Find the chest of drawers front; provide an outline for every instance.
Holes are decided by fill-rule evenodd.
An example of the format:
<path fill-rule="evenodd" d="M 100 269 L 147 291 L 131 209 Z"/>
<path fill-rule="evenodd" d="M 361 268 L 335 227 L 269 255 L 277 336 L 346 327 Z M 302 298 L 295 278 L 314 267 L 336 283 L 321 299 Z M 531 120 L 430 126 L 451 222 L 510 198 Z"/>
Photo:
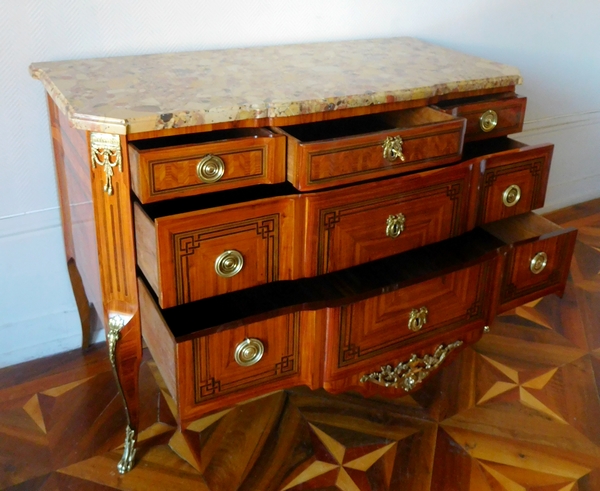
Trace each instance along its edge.
<path fill-rule="evenodd" d="M 203 112 L 184 87 L 175 105 L 152 120 L 138 115 L 145 105 L 131 102 L 127 121 L 92 113 L 110 103 L 93 99 L 87 107 L 76 109 L 81 93 L 96 95 L 67 83 L 74 66 L 44 64 L 31 70 L 48 88 L 68 260 L 77 263 L 86 291 L 108 333 L 109 354 L 126 406 L 128 422 L 124 455 L 118 470 L 125 472 L 133 466 L 138 418 L 137 374 L 143 337 L 174 400 L 181 432 L 199 417 L 271 391 L 302 385 L 337 393 L 350 390 L 364 394 L 395 397 L 416 390 L 466 346 L 477 341 L 496 314 L 546 294 L 563 292 L 576 231 L 563 230 L 530 212 L 544 203 L 553 145 L 528 146 L 506 137 L 522 129 L 526 100 L 513 92 L 520 78 L 516 70 L 407 39 L 386 42 L 374 41 L 280 48 L 288 53 L 292 96 L 280 103 L 274 96 L 282 85 L 265 83 L 264 99 L 245 104 L 242 90 L 229 101 L 236 88 L 215 80 Z M 308 74 L 321 63 L 342 75 L 328 97 L 315 96 Z M 371 89 L 364 89 L 369 68 L 387 59 L 399 70 L 393 78 L 373 79 Z M 282 76 L 269 58 L 278 48 L 253 49 L 252 53 L 274 81 Z M 464 72 L 448 75 L 431 60 L 454 56 Z M 335 51 L 357 53 L 357 67 L 346 67 L 329 56 Z M 138 63 L 162 66 L 166 58 L 125 59 L 134 73 Z M 243 50 L 223 54 L 238 71 Z M 295 49 L 310 51 L 311 68 L 304 66 Z M 225 62 L 208 51 L 199 66 Z M 193 445 L 184 452 L 198 468 L 200 456 Z M 92 210 L 82 221 L 80 203 L 87 199 Z M 115 67 L 120 77 L 122 64 L 107 62 L 105 73 Z M 140 93 L 155 85 L 140 77 Z M 83 61 L 78 80 L 83 80 L 90 67 Z M 409 68 L 421 63 L 411 80 Z M 322 78 L 317 93 L 330 83 Z"/>

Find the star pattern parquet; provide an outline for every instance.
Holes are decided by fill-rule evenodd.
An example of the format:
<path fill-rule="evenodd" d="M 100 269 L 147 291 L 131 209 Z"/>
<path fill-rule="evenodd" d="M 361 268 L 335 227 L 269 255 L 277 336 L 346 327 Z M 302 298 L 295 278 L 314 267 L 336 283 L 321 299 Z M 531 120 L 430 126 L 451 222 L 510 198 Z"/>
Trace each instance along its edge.
<path fill-rule="evenodd" d="M 547 296 L 499 316 L 481 342 L 463 351 L 454 363 L 434 376 L 418 393 L 398 399 L 365 399 L 352 393 L 336 396 L 303 388 L 278 392 L 198 420 L 183 432 L 177 431 L 172 400 L 149 354 L 141 369 L 142 420 L 137 467 L 122 477 L 116 470 L 126 423 L 104 346 L 96 346 L 84 355 L 75 352 L 0 370 L 0 490 L 116 490 L 291 491 L 311 490 L 370 491 L 414 490 L 500 491 L 600 491 L 600 199 L 553 213 L 550 218 L 560 224 L 578 227 L 579 235 L 565 297 Z"/>

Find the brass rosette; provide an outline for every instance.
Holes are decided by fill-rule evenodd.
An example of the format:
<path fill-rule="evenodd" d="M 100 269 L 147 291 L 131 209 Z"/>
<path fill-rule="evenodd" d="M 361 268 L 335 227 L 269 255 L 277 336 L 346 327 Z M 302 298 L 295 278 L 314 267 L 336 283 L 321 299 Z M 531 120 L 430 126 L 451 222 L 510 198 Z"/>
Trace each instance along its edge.
<path fill-rule="evenodd" d="M 208 154 L 200 160 L 196 168 L 196 172 L 199 179 L 203 182 L 209 184 L 219 181 L 223 177 L 225 169 L 225 165 L 223 161 L 220 157 L 210 154 Z"/>
<path fill-rule="evenodd" d="M 218 256 L 215 262 L 215 270 L 218 275 L 225 278 L 233 277 L 239 273 L 242 269 L 244 264 L 244 260 L 242 254 L 236 250 L 227 250 Z"/>
<path fill-rule="evenodd" d="M 498 116 L 495 111 L 490 109 L 486 111 L 481 115 L 480 120 L 480 127 L 483 132 L 489 132 L 493 130 L 497 126 L 498 120 Z"/>
<path fill-rule="evenodd" d="M 542 251 L 537 253 L 530 261 L 530 271 L 534 274 L 539 274 L 544 270 L 547 265 L 548 257 L 546 253 Z"/>
<path fill-rule="evenodd" d="M 255 338 L 247 338 L 236 346 L 234 354 L 234 358 L 237 364 L 244 367 L 251 366 L 259 362 L 264 354 L 264 344 L 259 340 Z"/>
<path fill-rule="evenodd" d="M 515 184 L 508 186 L 504 192 L 502 197 L 503 203 L 506 207 L 511 207 L 515 205 L 520 201 L 521 195 L 521 189 L 518 185 Z"/>

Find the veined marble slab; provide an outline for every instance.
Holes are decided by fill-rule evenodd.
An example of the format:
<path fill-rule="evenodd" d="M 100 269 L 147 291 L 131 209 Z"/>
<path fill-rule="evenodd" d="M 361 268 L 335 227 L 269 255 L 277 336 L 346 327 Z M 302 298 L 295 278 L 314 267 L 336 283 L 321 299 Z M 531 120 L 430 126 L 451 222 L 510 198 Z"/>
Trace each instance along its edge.
<path fill-rule="evenodd" d="M 520 72 L 516 68 L 437 46 L 412 38 L 395 38 L 234 49 L 107 58 L 31 64 L 30 69 L 31 76 L 42 81 L 47 91 L 75 128 L 86 130 L 123 134 L 256 118 L 293 116 L 377 104 L 426 98 L 450 93 L 509 86 L 522 83 Z"/>

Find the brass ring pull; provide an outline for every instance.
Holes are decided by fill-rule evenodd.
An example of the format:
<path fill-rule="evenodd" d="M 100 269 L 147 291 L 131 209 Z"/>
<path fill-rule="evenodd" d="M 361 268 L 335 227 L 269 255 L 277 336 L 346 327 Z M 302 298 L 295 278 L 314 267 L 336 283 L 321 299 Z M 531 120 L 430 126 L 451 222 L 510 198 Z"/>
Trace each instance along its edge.
<path fill-rule="evenodd" d="M 196 172 L 199 179 L 205 183 L 210 184 L 219 181 L 222 177 L 224 175 L 225 167 L 223 160 L 219 157 L 214 155 L 208 154 L 200 160 L 196 168 Z"/>
<path fill-rule="evenodd" d="M 405 217 L 402 213 L 395 215 L 391 215 L 387 218 L 386 227 L 386 236 L 391 238 L 395 238 L 399 236 L 403 232 L 405 228 Z"/>
<path fill-rule="evenodd" d="M 544 270 L 547 265 L 548 259 L 546 252 L 539 252 L 531 259 L 530 266 L 530 271 L 534 274 L 539 274 Z"/>
<path fill-rule="evenodd" d="M 507 207 L 511 207 L 517 204 L 521 197 L 521 189 L 518 185 L 514 184 L 506 188 L 503 194 L 503 204 Z"/>
<path fill-rule="evenodd" d="M 363 375 L 360 380 L 361 383 L 371 382 L 387 388 L 403 389 L 407 392 L 414 390 L 418 384 L 422 383 L 430 374 L 434 370 L 441 365 L 449 353 L 463 344 L 463 342 L 459 340 L 446 346 L 440 344 L 432 355 L 427 354 L 420 358 L 415 354 L 411 354 L 410 359 L 404 363 L 399 363 L 394 369 L 391 365 L 383 366 L 379 372 Z"/>
<path fill-rule="evenodd" d="M 495 111 L 490 109 L 486 111 L 481 115 L 480 120 L 480 127 L 483 132 L 489 132 L 493 130 L 497 126 L 498 120 L 498 116 Z"/>
<path fill-rule="evenodd" d="M 425 325 L 427 321 L 428 310 L 426 307 L 422 307 L 419 309 L 413 309 L 410 313 L 408 323 L 408 327 L 411 331 L 416 332 L 420 330 Z"/>
<path fill-rule="evenodd" d="M 215 262 L 215 270 L 218 275 L 222 277 L 227 278 L 234 276 L 242 270 L 244 264 L 244 260 L 242 254 L 236 250 L 227 250 L 218 256 Z"/>
<path fill-rule="evenodd" d="M 383 158 L 391 162 L 395 161 L 398 157 L 403 162 L 405 161 L 405 157 L 403 154 L 403 139 L 399 136 L 394 137 L 387 137 L 384 141 L 382 145 L 383 151 Z"/>
<path fill-rule="evenodd" d="M 234 358 L 237 364 L 244 367 L 251 366 L 259 362 L 264 354 L 264 345 L 260 340 L 253 338 L 247 338 L 238 344 L 234 353 Z"/>

